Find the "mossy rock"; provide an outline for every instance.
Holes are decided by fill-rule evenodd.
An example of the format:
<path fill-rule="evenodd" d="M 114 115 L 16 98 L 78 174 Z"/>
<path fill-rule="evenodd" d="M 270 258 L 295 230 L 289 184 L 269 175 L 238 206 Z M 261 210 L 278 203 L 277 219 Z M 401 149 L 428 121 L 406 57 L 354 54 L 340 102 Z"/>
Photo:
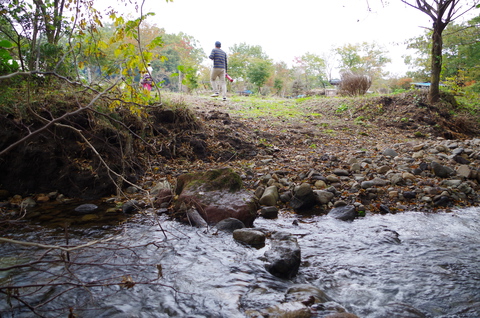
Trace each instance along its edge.
<path fill-rule="evenodd" d="M 205 221 L 209 224 L 215 224 L 227 218 L 235 218 L 241 221 L 248 227 L 252 227 L 255 219 L 258 208 L 258 202 L 254 194 L 244 188 L 240 176 L 232 170 L 228 168 L 216 169 L 203 172 L 185 174 L 178 177 L 177 182 L 176 193 L 178 197 L 175 203 L 176 216 L 180 219 L 184 218 L 185 213 L 187 209 L 194 207 Z"/>
<path fill-rule="evenodd" d="M 235 192 L 243 189 L 242 181 L 239 175 L 229 168 L 224 168 L 220 169 L 216 169 L 203 172 L 198 172 L 185 174 L 178 177 L 177 182 L 176 194 L 179 194 L 186 188 L 194 189 L 198 191 L 202 190 L 206 192 L 220 190 L 226 190 L 230 192 Z"/>

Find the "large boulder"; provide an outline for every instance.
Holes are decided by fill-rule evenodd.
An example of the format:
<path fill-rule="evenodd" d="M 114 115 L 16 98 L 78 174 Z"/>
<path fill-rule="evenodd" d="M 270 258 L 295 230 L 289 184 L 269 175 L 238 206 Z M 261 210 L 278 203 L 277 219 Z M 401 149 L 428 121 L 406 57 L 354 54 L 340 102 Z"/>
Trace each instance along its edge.
<path fill-rule="evenodd" d="M 192 173 L 180 175 L 177 180 L 176 194 L 179 196 L 175 203 L 176 211 L 182 211 L 182 207 L 190 208 L 194 207 L 206 222 L 210 224 L 215 224 L 227 218 L 234 218 L 239 220 L 244 223 L 246 227 L 252 227 L 257 214 L 258 204 L 257 200 L 253 193 L 244 189 L 240 176 L 228 168 L 224 168 L 202 172 Z"/>
<path fill-rule="evenodd" d="M 296 238 L 288 233 L 282 232 L 276 232 L 271 237 L 271 246 L 270 250 L 266 251 L 265 255 L 267 263 L 265 266 L 268 272 L 277 277 L 281 278 L 290 279 L 297 274 L 301 260 L 301 251 Z"/>

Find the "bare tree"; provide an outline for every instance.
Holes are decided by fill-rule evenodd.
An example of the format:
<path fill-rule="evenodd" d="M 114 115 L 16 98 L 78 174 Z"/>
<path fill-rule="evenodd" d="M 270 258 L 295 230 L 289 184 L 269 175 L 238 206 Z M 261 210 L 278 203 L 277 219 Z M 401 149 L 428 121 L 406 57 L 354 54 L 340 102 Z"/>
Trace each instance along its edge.
<path fill-rule="evenodd" d="M 433 103 L 439 101 L 440 95 L 439 87 L 440 81 L 440 76 L 442 65 L 442 50 L 443 44 L 442 33 L 448 24 L 477 6 L 480 1 L 478 0 L 465 1 L 455 0 L 400 0 L 404 3 L 428 15 L 433 20 L 432 32 L 431 67 L 431 84 L 428 96 L 429 102 Z"/>

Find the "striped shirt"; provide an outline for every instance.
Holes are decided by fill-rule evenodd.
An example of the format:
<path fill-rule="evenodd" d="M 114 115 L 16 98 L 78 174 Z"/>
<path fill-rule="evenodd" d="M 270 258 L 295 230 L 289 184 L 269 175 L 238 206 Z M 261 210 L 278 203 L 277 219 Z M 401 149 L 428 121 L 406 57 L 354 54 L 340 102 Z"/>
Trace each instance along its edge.
<path fill-rule="evenodd" d="M 227 57 L 226 53 L 222 50 L 218 48 L 214 48 L 211 53 L 209 57 L 209 58 L 213 60 L 214 64 L 213 63 L 213 68 L 222 68 L 226 70 L 227 68 Z"/>

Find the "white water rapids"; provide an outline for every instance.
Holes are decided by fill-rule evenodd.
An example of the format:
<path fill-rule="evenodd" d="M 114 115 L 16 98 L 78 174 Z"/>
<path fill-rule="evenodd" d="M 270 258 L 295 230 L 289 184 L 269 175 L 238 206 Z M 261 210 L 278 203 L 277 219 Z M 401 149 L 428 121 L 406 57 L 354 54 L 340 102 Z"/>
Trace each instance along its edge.
<path fill-rule="evenodd" d="M 302 263 L 297 277 L 290 281 L 276 278 L 265 271 L 263 255 L 269 244 L 261 249 L 247 247 L 234 241 L 229 233 L 217 233 L 214 228 L 206 231 L 162 219 L 161 223 L 168 236 L 167 241 L 157 224 L 146 222 L 130 222 L 123 237 L 115 241 L 122 246 L 140 246 L 119 251 L 97 250 L 75 254 L 75 261 L 92 262 L 100 258 L 106 262 L 124 265 L 117 267 L 93 266 L 75 267 L 75 274 L 79 281 L 91 281 L 103 278 L 132 275 L 134 281 L 149 280 L 160 284 L 139 284 L 127 289 L 116 285 L 105 287 L 93 287 L 87 290 L 77 288 L 73 293 L 61 294 L 41 311 L 46 317 L 67 317 L 62 308 L 71 307 L 79 317 L 245 317 L 248 310 L 259 310 L 285 301 L 285 290 L 296 284 L 309 284 L 319 288 L 348 311 L 362 318 L 380 318 L 389 317 L 388 311 L 400 305 L 403 311 L 396 317 L 409 317 L 405 308 L 411 308 L 427 317 L 455 318 L 480 317 L 480 208 L 472 208 L 453 212 L 432 214 L 415 212 L 384 215 L 369 215 L 351 222 L 345 222 L 322 216 L 301 218 L 292 214 L 282 212 L 277 220 L 256 219 L 255 227 L 288 232 L 296 236 L 302 251 Z M 23 306 L 12 311 L 4 300 L 6 295 L 0 294 L 0 317 L 33 317 L 31 311 Z M 25 271 L 7 273 L 17 285 L 48 280 L 42 275 Z M 71 231 L 73 245 L 77 234 L 78 243 L 88 235 L 100 238 L 102 231 Z M 7 259 L 18 253 L 18 249 L 3 243 L 0 247 L 0 258 Z M 49 236 L 53 239 L 58 233 L 46 231 L 25 235 L 24 240 Z M 55 296 L 61 289 L 52 286 L 46 294 Z M 49 272 L 62 271 L 62 266 L 56 266 Z M 162 268 L 161 277 L 157 281 L 159 274 L 157 264 Z M 324 317 L 320 312 L 313 317 Z M 46 295 L 34 301 L 39 303 Z M 291 224 L 298 219 L 298 225 Z"/>

